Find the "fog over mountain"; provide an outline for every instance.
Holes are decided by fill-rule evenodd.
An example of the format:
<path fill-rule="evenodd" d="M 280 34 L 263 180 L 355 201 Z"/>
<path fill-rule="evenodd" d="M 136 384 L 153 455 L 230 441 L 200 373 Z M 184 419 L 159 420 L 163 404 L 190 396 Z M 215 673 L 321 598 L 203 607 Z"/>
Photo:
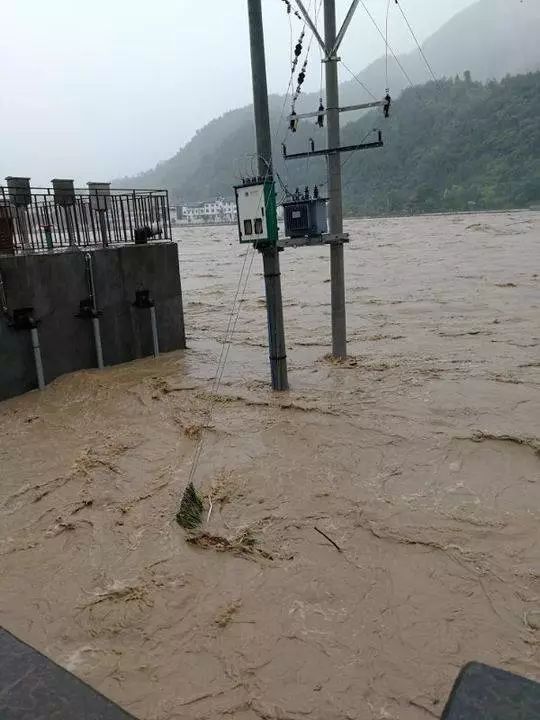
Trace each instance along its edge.
<path fill-rule="evenodd" d="M 437 76 L 452 78 L 470 71 L 473 81 L 485 81 L 540 68 L 540 6 L 511 0 L 480 0 L 454 16 L 423 44 L 423 51 Z M 174 199 L 196 200 L 222 193 L 230 196 L 232 184 L 243 174 L 253 174 L 251 156 L 255 151 L 252 107 L 247 106 L 230 111 L 206 125 L 175 155 L 148 172 L 118 182 L 122 185 L 145 187 L 165 187 L 172 191 Z M 455 92 L 445 85 L 443 94 L 433 83 L 425 92 L 411 94 L 403 107 L 395 103 L 388 141 L 394 144 L 369 159 L 362 154 L 348 162 L 347 173 L 358 165 L 377 168 L 380 159 L 395 151 L 397 144 L 415 157 L 431 156 L 439 158 L 438 137 L 431 137 L 411 142 L 415 113 L 423 115 L 422 102 L 430 114 L 434 104 L 440 115 L 441 128 L 449 144 L 461 142 L 461 135 L 473 133 L 478 143 L 476 120 L 482 117 L 483 129 L 492 136 L 502 132 L 508 147 L 518 144 L 523 148 L 529 148 L 531 136 L 518 135 L 518 122 L 537 121 L 520 108 L 519 82 L 509 88 L 494 88 L 488 92 L 492 105 L 497 107 L 501 118 L 485 116 L 481 103 L 489 99 L 473 86 L 466 92 Z M 296 136 L 286 132 L 288 105 L 281 96 L 271 96 L 270 105 L 275 141 L 274 155 L 277 167 L 292 183 L 325 178 L 321 161 L 311 162 L 308 174 L 304 165 L 280 162 L 280 141 L 285 138 L 291 151 L 306 150 L 308 137 L 313 136 L 319 148 L 325 145 L 325 131 L 318 130 L 311 121 L 302 122 Z M 398 57 L 408 79 L 390 55 L 388 63 L 388 84 L 396 102 L 410 80 L 422 83 L 430 78 L 430 72 L 417 48 Z M 357 76 L 361 83 L 379 97 L 384 94 L 386 85 L 386 58 L 382 57 L 370 64 Z M 341 85 L 341 104 L 359 103 L 369 98 L 357 80 L 350 79 Z M 516 201 L 531 195 L 505 186 L 490 195 L 489 207 Z M 377 201 L 368 204 L 352 183 L 346 187 L 345 200 L 350 210 L 378 209 Z M 360 141 L 371 123 L 381 123 L 376 115 L 370 115 L 367 128 L 364 122 L 354 122 L 343 130 L 351 143 Z M 319 92 L 302 96 L 298 108 L 315 110 L 318 105 Z M 400 201 L 400 207 L 405 208 L 421 180 L 414 172 L 408 178 L 413 184 L 409 194 Z M 462 202 L 482 195 L 483 190 L 475 185 L 475 191 L 464 191 Z M 520 170 L 510 164 L 519 157 L 508 150 L 509 166 L 504 170 L 512 175 Z M 477 183 L 481 168 L 476 166 L 472 177 L 464 179 L 457 184 Z M 482 158 L 486 162 L 497 159 L 497 153 L 504 153 L 504 144 Z M 526 84 L 529 93 L 537 86 L 537 77 Z M 391 165 L 388 169 L 387 187 L 392 187 Z M 459 117 L 459 129 L 454 125 L 454 114 Z M 530 146 L 534 161 L 536 144 Z M 344 114 L 343 119 L 358 120 Z M 392 23 L 400 19 L 393 14 Z M 402 127 L 401 137 L 396 128 Z M 516 134 L 507 136 L 515 128 Z"/>
<path fill-rule="evenodd" d="M 69 0 L 4 2 L 0 43 L 3 70 L 0 97 L 0 179 L 8 174 L 32 176 L 34 184 L 48 183 L 52 177 L 75 177 L 79 183 L 134 174 L 174 155 L 199 129 L 228 110 L 251 103 L 251 87 L 246 0 L 161 0 L 154 4 L 141 0 L 94 0 L 91 5 Z M 285 6 L 281 0 L 263 0 L 270 92 L 284 94 L 288 81 L 291 32 Z M 357 73 L 381 55 L 385 46 L 360 6 L 342 49 L 342 58 Z M 456 12 L 470 4 L 472 0 L 402 0 L 420 41 L 425 40 Z M 391 8 L 390 40 L 397 51 L 408 51 L 415 46 L 400 16 Z M 320 74 L 318 49 L 314 45 L 305 89 L 318 91 Z M 385 26 L 386 0 L 364 0 L 378 23 Z M 344 17 L 351 0 L 336 0 L 338 20 Z M 301 22 L 292 17 L 293 43 L 301 30 Z"/>

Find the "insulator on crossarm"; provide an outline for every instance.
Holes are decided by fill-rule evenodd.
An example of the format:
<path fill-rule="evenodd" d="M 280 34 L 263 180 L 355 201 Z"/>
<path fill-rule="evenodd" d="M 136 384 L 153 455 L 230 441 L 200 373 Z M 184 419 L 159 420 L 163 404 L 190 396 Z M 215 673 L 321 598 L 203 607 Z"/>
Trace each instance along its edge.
<path fill-rule="evenodd" d="M 293 110 L 291 113 L 289 127 L 292 133 L 297 131 L 298 123 L 297 113 Z"/>
<path fill-rule="evenodd" d="M 295 49 L 294 53 L 296 58 L 300 56 L 302 52 L 304 35 L 304 31 L 302 31 L 297 44 L 295 47 Z"/>
<path fill-rule="evenodd" d="M 319 113 L 317 117 L 317 123 L 320 128 L 324 128 L 324 108 L 325 110 L 322 100 L 322 98 L 320 98 L 320 104 L 318 110 Z"/>
<path fill-rule="evenodd" d="M 389 118 L 390 113 L 390 109 L 392 100 L 390 95 L 388 91 L 384 99 L 385 101 L 383 107 L 384 116 L 385 118 Z"/>

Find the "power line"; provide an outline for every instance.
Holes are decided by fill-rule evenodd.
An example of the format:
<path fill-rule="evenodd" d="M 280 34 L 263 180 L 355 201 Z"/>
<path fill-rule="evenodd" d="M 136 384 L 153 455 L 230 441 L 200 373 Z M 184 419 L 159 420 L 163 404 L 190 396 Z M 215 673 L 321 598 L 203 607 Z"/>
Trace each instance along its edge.
<path fill-rule="evenodd" d="M 318 28 L 318 18 L 323 0 L 319 0 L 319 4 L 315 11 L 315 27 Z M 310 38 L 308 46 L 307 54 L 309 57 L 309 54 L 313 40 L 315 36 L 316 35 L 312 32 L 311 38 Z"/>
<path fill-rule="evenodd" d="M 282 0 L 282 1 L 286 6 L 287 13 L 290 19 L 291 14 L 294 14 L 297 18 L 302 19 L 300 14 L 297 9 L 293 9 L 290 0 Z"/>
<path fill-rule="evenodd" d="M 407 80 L 411 87 L 414 87 L 414 84 L 390 44 L 376 21 L 373 17 L 365 3 L 364 0 L 359 0 L 369 18 L 384 42 L 386 47 L 391 53 L 398 66 Z"/>
<path fill-rule="evenodd" d="M 356 153 L 353 151 L 348 154 L 346 159 L 341 163 L 341 167 L 342 171 L 345 166 Z M 373 133 L 378 132 L 378 130 L 374 128 L 366 133 L 364 137 L 359 141 L 362 143 Z M 319 188 L 325 187 L 328 183 L 328 180 L 321 183 L 316 183 Z M 345 188 L 349 186 L 354 179 L 354 176 L 346 183 L 341 187 Z"/>
<path fill-rule="evenodd" d="M 233 318 L 237 307 L 240 308 L 241 300 L 243 296 L 238 300 L 249 252 L 249 247 L 244 254 L 243 262 L 228 320 L 227 326 L 224 339 L 222 343 L 215 374 L 211 388 L 212 395 L 205 413 L 207 419 L 211 418 L 214 402 L 214 396 L 219 388 L 228 356 L 228 347 L 230 347 L 236 324 L 236 320 L 233 322 Z M 198 439 L 191 465 L 186 487 L 193 482 L 199 462 L 204 444 L 205 435 L 202 431 Z M 239 308 L 236 315 L 237 320 Z"/>
<path fill-rule="evenodd" d="M 385 37 L 386 35 L 385 44 L 386 45 L 385 52 L 385 63 L 386 79 L 386 83 L 387 93 L 389 90 L 389 83 L 388 60 L 388 54 L 389 18 L 390 5 L 392 0 L 387 0 L 386 19 L 386 28 Z"/>
<path fill-rule="evenodd" d="M 211 389 L 212 394 L 207 408 L 205 412 L 206 417 L 210 420 L 215 402 L 215 396 L 219 389 L 226 367 L 229 353 L 233 340 L 243 301 L 249 280 L 258 243 L 256 241 L 251 248 L 247 248 L 244 254 L 242 266 L 229 316 L 224 338 L 221 345 L 221 349 L 215 374 Z M 199 437 L 194 454 L 186 487 L 194 481 L 204 444 L 205 435 L 204 428 Z M 264 186 L 270 174 L 270 169 L 267 165 L 267 170 L 262 182 L 263 188 L 259 202 L 264 203 Z M 249 264 L 245 272 L 248 256 Z"/>
<path fill-rule="evenodd" d="M 432 77 L 436 83 L 438 83 L 438 79 L 434 72 L 432 67 L 427 58 L 422 48 L 410 23 L 399 1 L 395 0 L 395 4 L 399 9 L 402 16 L 412 36 L 423 59 Z"/>
<path fill-rule="evenodd" d="M 315 28 L 318 28 L 318 19 L 322 3 L 323 0 L 319 0 L 319 4 L 315 9 L 315 21 L 314 19 Z M 306 65 L 308 60 L 311 48 L 312 43 L 315 36 L 315 34 L 313 31 L 311 37 L 309 41 L 306 56 Z M 309 172 L 310 158 L 309 153 L 306 159 L 306 176 Z M 322 74 L 321 79 L 322 81 Z"/>
<path fill-rule="evenodd" d="M 322 100 L 323 96 L 323 73 L 324 75 L 323 67 L 324 63 L 323 62 L 324 58 L 323 53 L 321 46 L 317 43 L 318 48 L 319 52 L 320 64 L 320 97 Z"/>
<path fill-rule="evenodd" d="M 276 136 L 279 131 L 280 125 L 289 96 L 297 64 L 297 60 L 293 59 L 291 66 L 291 70 L 282 108 L 276 131 Z M 305 33 L 306 23 L 304 20 L 302 31 L 300 35 L 298 43 L 301 43 Z M 281 0 L 286 4 L 290 22 L 290 3 L 286 0 Z M 282 140 L 282 144 L 285 140 L 288 132 L 288 125 L 287 125 Z M 292 34 L 291 37 L 291 47 L 290 52 L 291 58 L 293 57 L 292 40 Z M 294 11 L 295 17 L 300 17 L 298 11 Z M 310 0 L 308 9 L 311 8 L 311 4 L 312 0 Z"/>
<path fill-rule="evenodd" d="M 244 298 L 249 280 L 257 247 L 256 243 L 244 253 L 243 262 L 233 300 L 223 341 L 212 386 L 212 396 L 205 414 L 208 418 L 211 417 L 214 404 L 214 396 L 219 389 L 225 370 L 236 327 L 240 314 L 242 302 Z M 203 431 L 199 437 L 192 461 L 187 486 L 194 481 L 204 444 L 205 435 Z M 291 72 L 285 98 L 273 138 L 275 142 L 284 113 L 286 104 L 294 73 L 295 67 L 293 66 Z M 264 186 L 270 175 L 270 168 L 267 163 L 267 170 L 262 181 L 263 189 L 261 193 L 261 203 L 264 203 Z M 291 57 L 292 55 L 292 28 L 291 30 Z M 285 4 L 290 5 L 284 0 Z M 249 265 L 247 263 L 249 256 Z M 282 183 L 281 178 L 278 179 Z"/>
<path fill-rule="evenodd" d="M 297 65 L 297 58 L 291 64 L 291 71 L 287 88 L 279 119 L 273 139 L 274 143 L 278 133 L 292 86 L 294 75 Z M 288 122 L 285 127 L 285 131 L 280 144 L 284 143 L 290 130 L 290 125 Z M 307 67 L 307 61 L 314 35 L 314 33 L 312 33 L 307 50 L 305 64 Z M 301 34 L 298 43 L 302 43 L 307 24 L 304 20 Z M 285 193 L 290 193 L 278 174 L 277 176 L 279 181 Z M 291 93 L 291 98 L 293 98 L 292 109 L 294 112 L 294 106 L 296 101 L 294 93 Z M 322 1 L 320 0 L 318 8 L 316 11 L 316 17 L 318 17 Z M 313 0 L 309 0 L 308 11 L 310 10 Z M 296 9 L 294 13 L 296 17 L 300 17 L 299 13 Z M 287 0 L 283 0 L 289 9 L 290 5 Z M 291 57 L 293 56 L 292 47 L 292 35 L 291 38 Z M 289 181 L 290 177 L 287 168 L 285 168 Z M 321 86 L 322 84 L 322 63 L 321 65 Z M 288 11 L 290 22 L 290 11 Z M 305 74 L 305 67 L 302 72 Z"/>
<path fill-rule="evenodd" d="M 319 0 L 318 7 L 315 1 L 315 21 L 309 25 L 313 28 L 311 36 L 309 40 L 304 61 L 297 79 L 297 86 L 292 101 L 291 115 L 295 115 L 295 109 L 296 103 L 302 91 L 302 86 L 305 81 L 311 46 L 317 30 L 318 17 L 323 0 Z M 296 57 L 293 63 L 293 71 L 296 66 L 300 54 L 302 49 L 302 42 L 305 30 L 305 26 L 295 52 Z"/>
<path fill-rule="evenodd" d="M 237 310 L 232 327 L 229 341 L 226 345 L 226 349 L 221 372 L 217 380 L 217 390 L 219 388 L 225 369 L 230 349 L 236 328 L 237 322 L 239 318 L 241 308 L 241 304 L 244 298 L 251 273 L 253 263 L 256 252 L 256 247 L 255 244 L 252 248 L 249 265 L 247 270 L 240 300 L 237 305 Z M 249 254 L 249 250 L 245 255 Z"/>
<path fill-rule="evenodd" d="M 292 67 L 293 57 L 293 29 L 291 15 L 292 14 L 288 13 L 288 17 L 290 34 L 290 61 Z"/>
<path fill-rule="evenodd" d="M 371 91 L 359 78 L 346 64 L 341 58 L 340 62 L 351 75 L 353 79 L 357 82 L 374 101 L 377 101 L 381 98 L 377 98 Z"/>

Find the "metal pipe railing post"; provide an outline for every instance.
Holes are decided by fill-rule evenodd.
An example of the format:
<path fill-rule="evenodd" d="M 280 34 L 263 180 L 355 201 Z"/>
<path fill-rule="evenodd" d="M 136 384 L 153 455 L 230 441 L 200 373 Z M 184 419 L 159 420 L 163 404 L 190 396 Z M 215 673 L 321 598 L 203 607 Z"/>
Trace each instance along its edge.
<path fill-rule="evenodd" d="M 90 313 L 92 321 L 94 339 L 97 365 L 100 370 L 104 368 L 103 352 L 101 338 L 99 314 L 97 307 L 97 301 L 93 269 L 93 261 L 91 252 L 85 253 L 85 259 L 88 289 L 90 297 L 91 307 Z"/>
<path fill-rule="evenodd" d="M 100 327 L 100 322 L 98 317 L 93 317 L 92 320 L 94 338 L 95 342 L 95 345 L 97 364 L 98 367 L 101 371 L 104 367 L 103 354 L 101 338 Z"/>
<path fill-rule="evenodd" d="M 150 316 L 152 333 L 154 357 L 159 357 L 159 343 L 157 325 L 155 306 L 153 304 L 150 309 Z"/>
<path fill-rule="evenodd" d="M 36 327 L 32 327 L 30 330 L 32 345 L 34 356 L 37 381 L 39 390 L 43 390 L 45 386 L 44 374 L 42 360 L 38 331 Z"/>
<path fill-rule="evenodd" d="M 107 224 L 106 211 L 98 211 L 100 231 L 102 244 L 105 249 L 108 245 L 108 239 Z"/>

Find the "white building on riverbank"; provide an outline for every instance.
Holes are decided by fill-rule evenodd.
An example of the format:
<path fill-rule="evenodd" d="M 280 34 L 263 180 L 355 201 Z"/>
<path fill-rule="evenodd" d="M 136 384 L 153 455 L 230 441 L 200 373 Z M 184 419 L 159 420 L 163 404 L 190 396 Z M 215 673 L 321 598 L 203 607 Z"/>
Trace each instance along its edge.
<path fill-rule="evenodd" d="M 177 207 L 177 218 L 179 222 L 187 224 L 197 224 L 210 223 L 217 224 L 236 223 L 237 219 L 236 201 L 218 197 L 213 200 L 197 203 L 185 204 Z"/>

